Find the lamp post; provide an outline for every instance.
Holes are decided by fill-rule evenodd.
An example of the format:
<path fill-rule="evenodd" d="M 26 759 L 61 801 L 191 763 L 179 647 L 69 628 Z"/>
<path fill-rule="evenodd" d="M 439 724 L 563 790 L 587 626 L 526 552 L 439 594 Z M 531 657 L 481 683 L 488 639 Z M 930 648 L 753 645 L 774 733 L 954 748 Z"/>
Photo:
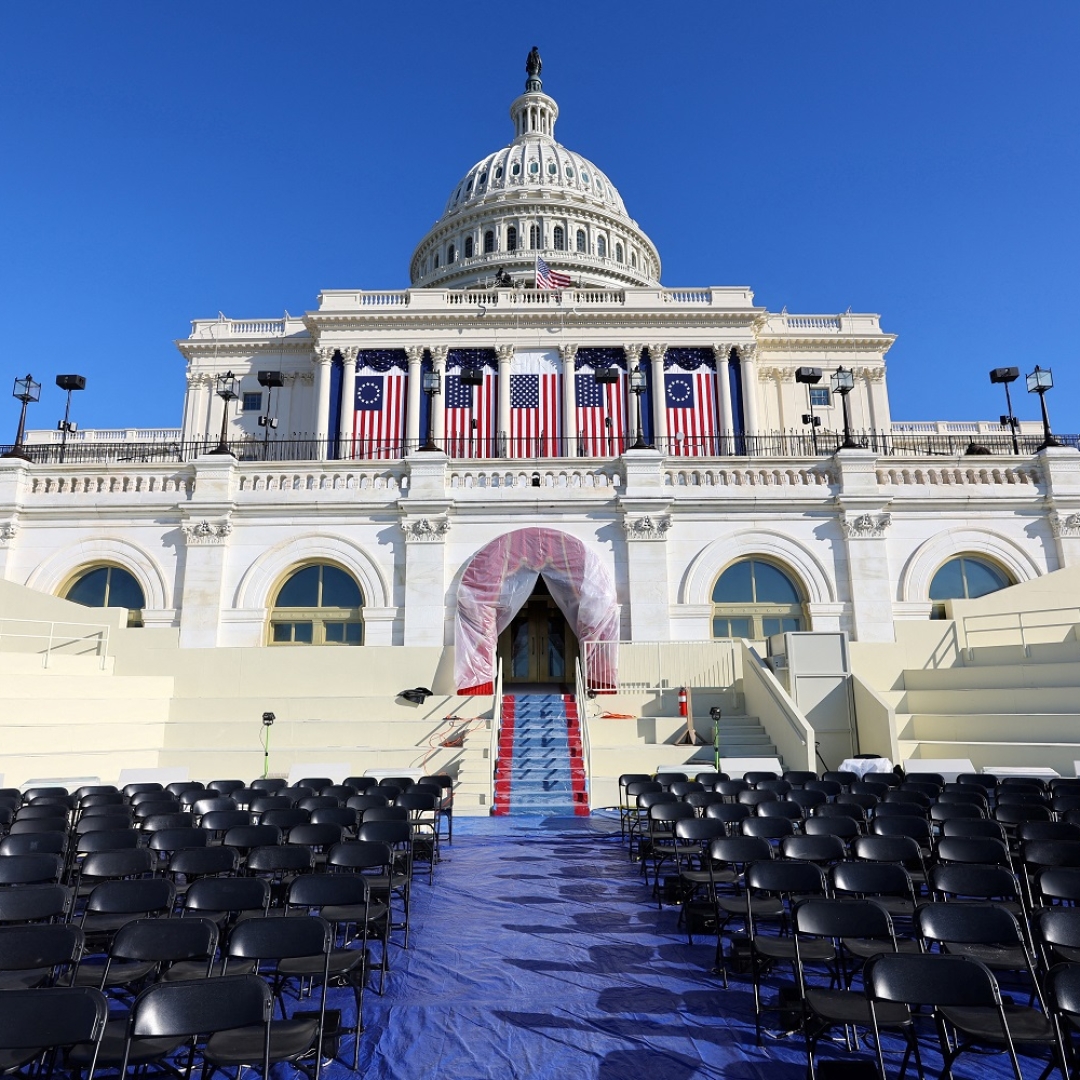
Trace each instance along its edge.
<path fill-rule="evenodd" d="M 60 463 L 65 462 L 66 450 L 66 443 L 68 435 L 77 431 L 77 424 L 69 419 L 72 392 L 85 389 L 86 379 L 83 375 L 56 375 L 56 385 L 66 392 L 66 402 L 64 418 L 56 425 L 61 433 Z"/>
<path fill-rule="evenodd" d="M 654 449 L 651 445 L 645 441 L 643 430 L 642 397 L 646 389 L 646 376 L 639 363 L 629 372 L 629 388 L 631 393 L 635 395 L 636 401 L 636 425 L 637 429 L 636 440 L 631 449 L 636 450 Z"/>
<path fill-rule="evenodd" d="M 1044 436 L 1043 442 L 1037 449 L 1042 450 L 1049 447 L 1058 447 L 1062 444 L 1052 436 L 1045 400 L 1045 393 L 1053 387 L 1052 371 L 1048 369 L 1042 369 L 1036 364 L 1034 371 L 1026 376 L 1027 392 L 1039 394 Z"/>
<path fill-rule="evenodd" d="M 22 402 L 19 422 L 15 441 L 10 450 L 6 452 L 1 456 L 31 460 L 23 448 L 26 412 L 29 403 L 38 401 L 40 396 L 40 383 L 35 382 L 30 374 L 21 379 L 16 377 L 12 393 L 14 397 Z"/>
<path fill-rule="evenodd" d="M 216 394 L 223 400 L 223 411 L 219 445 L 209 452 L 215 454 L 231 455 L 227 440 L 227 430 L 229 403 L 239 397 L 238 380 L 232 372 L 228 370 L 225 374 L 216 376 L 217 386 Z"/>
<path fill-rule="evenodd" d="M 852 372 L 841 366 L 831 375 L 831 384 L 833 393 L 839 395 L 842 400 L 844 439 L 840 449 L 860 449 L 859 445 L 852 437 L 851 432 L 848 396 L 854 388 L 854 376 Z"/>
<path fill-rule="evenodd" d="M 820 382 L 822 377 L 822 372 L 820 368 L 803 366 L 796 369 L 795 376 L 796 382 L 807 386 L 807 395 L 809 412 L 802 415 L 802 422 L 810 427 L 814 455 L 818 455 L 817 429 L 821 424 L 821 420 L 815 413 L 811 387 Z"/>
<path fill-rule="evenodd" d="M 990 380 L 992 384 L 1002 384 L 1005 389 L 1007 405 L 1007 414 L 1001 415 L 1000 420 L 1001 425 L 1010 429 L 1014 455 L 1019 453 L 1017 433 L 1019 422 L 1013 413 L 1011 401 L 1010 384 L 1019 377 L 1019 369 L 1015 367 L 993 368 L 990 373 Z"/>
<path fill-rule="evenodd" d="M 602 388 L 606 385 L 617 384 L 619 380 L 619 373 L 616 368 L 609 366 L 595 369 L 593 373 L 594 384 Z M 604 425 L 608 446 L 608 453 L 614 457 L 613 434 L 613 422 L 610 416 L 604 415 Z M 600 389 L 600 396 L 601 408 L 605 404 L 606 400 L 603 389 Z"/>
<path fill-rule="evenodd" d="M 423 391 L 428 397 L 428 406 L 426 438 L 424 443 L 419 449 L 426 452 L 438 451 L 439 447 L 435 444 L 433 436 L 433 405 L 434 397 L 441 393 L 441 373 L 434 371 L 423 372 L 421 386 Z"/>
<path fill-rule="evenodd" d="M 264 460 L 268 460 L 268 446 L 271 430 L 276 430 L 278 423 L 278 419 L 272 415 L 271 402 L 273 388 L 283 388 L 284 382 L 281 371 L 264 370 L 257 373 L 258 384 L 267 390 L 267 395 L 265 411 L 258 419 L 259 426 L 264 429 Z"/>

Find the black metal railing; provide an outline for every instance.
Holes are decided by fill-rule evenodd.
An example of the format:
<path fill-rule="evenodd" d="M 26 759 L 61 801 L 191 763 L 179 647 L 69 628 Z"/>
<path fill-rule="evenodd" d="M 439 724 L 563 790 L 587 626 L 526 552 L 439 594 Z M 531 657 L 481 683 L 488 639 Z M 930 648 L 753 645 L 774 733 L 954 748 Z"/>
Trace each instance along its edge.
<path fill-rule="evenodd" d="M 404 440 L 317 439 L 310 437 L 229 440 L 226 451 L 240 462 L 290 462 L 328 460 L 391 462 L 430 448 L 456 459 L 528 460 L 568 458 L 606 460 L 616 458 L 635 447 L 629 436 L 608 436 L 559 438 L 461 437 L 426 443 Z M 674 458 L 757 457 L 802 458 L 828 458 L 843 446 L 843 434 L 819 431 L 814 439 L 809 433 L 775 432 L 752 435 L 729 435 L 692 438 L 678 435 L 651 442 L 650 447 Z M 22 452 L 34 464 L 72 466 L 103 463 L 159 464 L 182 463 L 222 450 L 217 438 L 190 441 L 106 442 L 79 442 L 66 445 L 23 443 Z M 983 455 L 1015 456 L 1011 434 L 860 432 L 852 435 L 852 442 L 883 457 L 909 457 Z M 1031 456 L 1043 445 L 1041 435 L 1017 436 L 1019 457 Z M 1080 435 L 1056 436 L 1062 445 L 1080 449 Z M 0 454 L 11 447 L 0 445 Z"/>

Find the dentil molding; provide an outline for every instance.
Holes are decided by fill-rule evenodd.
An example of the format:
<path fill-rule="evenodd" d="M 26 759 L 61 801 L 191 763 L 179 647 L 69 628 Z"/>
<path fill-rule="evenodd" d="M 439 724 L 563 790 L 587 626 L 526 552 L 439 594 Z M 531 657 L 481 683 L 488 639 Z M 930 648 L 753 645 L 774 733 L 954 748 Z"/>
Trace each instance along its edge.
<path fill-rule="evenodd" d="M 227 520 L 212 522 L 204 520 L 196 523 L 184 523 L 181 527 L 188 545 L 223 544 L 232 531 L 232 524 Z"/>
<path fill-rule="evenodd" d="M 848 539 L 879 538 L 883 536 L 891 524 L 891 513 L 848 513 L 843 516 L 841 523 L 845 535 Z"/>
<path fill-rule="evenodd" d="M 627 538 L 631 540 L 662 541 L 666 539 L 666 535 L 671 525 L 671 519 L 668 515 L 654 516 L 645 515 L 637 518 L 624 518 L 623 523 Z"/>
<path fill-rule="evenodd" d="M 450 528 L 450 522 L 447 516 L 442 515 L 430 518 L 425 517 L 414 521 L 406 521 L 401 524 L 407 542 L 434 542 L 444 540 Z"/>

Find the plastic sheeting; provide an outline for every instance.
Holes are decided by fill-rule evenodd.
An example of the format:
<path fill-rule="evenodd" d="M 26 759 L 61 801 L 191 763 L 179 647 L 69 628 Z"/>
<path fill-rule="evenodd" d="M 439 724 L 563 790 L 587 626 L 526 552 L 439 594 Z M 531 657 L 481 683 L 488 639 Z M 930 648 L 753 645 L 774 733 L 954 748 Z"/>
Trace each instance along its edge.
<path fill-rule="evenodd" d="M 596 553 L 576 538 L 556 530 L 532 527 L 511 532 L 488 544 L 475 555 L 461 578 L 457 594 L 455 637 L 455 677 L 458 693 L 492 693 L 496 667 L 497 640 L 534 591 L 538 577 L 542 575 L 549 591 L 579 641 L 619 639 L 619 616 L 614 584 L 608 570 Z M 614 672 L 596 672 L 593 683 L 613 684 Z"/>

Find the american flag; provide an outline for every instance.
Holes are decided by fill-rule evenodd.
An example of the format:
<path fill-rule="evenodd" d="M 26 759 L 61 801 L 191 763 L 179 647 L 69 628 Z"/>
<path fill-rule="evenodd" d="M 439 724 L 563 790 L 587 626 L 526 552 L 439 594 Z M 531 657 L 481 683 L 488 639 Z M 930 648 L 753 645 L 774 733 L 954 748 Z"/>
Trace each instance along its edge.
<path fill-rule="evenodd" d="M 671 454 L 678 456 L 704 456 L 714 454 L 717 432 L 714 371 L 699 371 L 690 373 L 666 374 L 664 379 L 668 436 Z"/>
<path fill-rule="evenodd" d="M 535 285 L 536 289 L 542 289 L 551 290 L 569 288 L 571 280 L 569 275 L 558 271 L 552 270 L 542 258 L 537 255 L 536 260 L 536 272 Z"/>
<path fill-rule="evenodd" d="M 484 367 L 482 386 L 462 385 L 459 374 L 448 374 L 445 381 L 446 435 L 446 450 L 449 456 L 473 458 L 494 456 L 494 447 L 496 424 L 497 374 Z"/>
<path fill-rule="evenodd" d="M 626 416 L 625 412 L 626 392 L 626 375 L 620 371 L 618 383 L 597 384 L 592 373 L 579 373 L 575 375 L 575 418 L 576 452 L 581 456 L 599 457 L 618 456 L 625 448 Z"/>
<path fill-rule="evenodd" d="M 354 402 L 354 445 L 350 456 L 385 459 L 402 457 L 407 379 L 407 374 L 389 373 L 385 374 L 357 376 L 355 381 Z"/>
<path fill-rule="evenodd" d="M 518 458 L 559 456 L 559 401 L 562 375 L 554 374 L 510 374 L 510 409 L 511 415 L 509 456 Z"/>

